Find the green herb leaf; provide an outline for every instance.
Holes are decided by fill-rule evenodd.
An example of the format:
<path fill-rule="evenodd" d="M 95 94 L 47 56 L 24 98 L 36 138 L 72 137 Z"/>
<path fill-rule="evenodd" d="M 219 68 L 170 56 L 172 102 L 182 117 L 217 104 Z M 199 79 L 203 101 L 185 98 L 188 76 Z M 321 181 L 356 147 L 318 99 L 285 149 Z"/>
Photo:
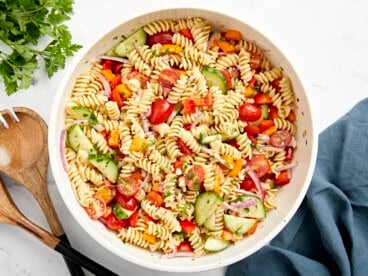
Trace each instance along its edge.
<path fill-rule="evenodd" d="M 67 26 L 62 23 L 70 19 L 69 15 L 73 10 L 72 8 L 73 0 L 61 0 L 57 1 L 53 0 L 40 1 L 36 0 L 0 0 L 0 45 L 3 44 L 8 51 L 3 50 L 4 47 L 0 47 L 0 75 L 4 82 L 7 94 L 10 95 L 21 89 L 27 89 L 34 81 L 34 73 L 39 67 L 39 61 L 43 61 L 48 76 L 51 77 L 56 71 L 65 66 L 66 59 L 74 54 L 82 46 L 72 43 L 72 38 Z M 45 48 L 40 50 L 36 47 L 41 40 L 44 41 L 50 41 Z"/>

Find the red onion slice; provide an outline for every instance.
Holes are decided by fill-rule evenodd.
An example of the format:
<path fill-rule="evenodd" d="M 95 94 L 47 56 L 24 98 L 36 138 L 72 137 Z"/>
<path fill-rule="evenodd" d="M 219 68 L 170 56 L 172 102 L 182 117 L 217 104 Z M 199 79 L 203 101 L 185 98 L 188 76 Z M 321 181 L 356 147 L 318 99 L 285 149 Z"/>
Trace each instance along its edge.
<path fill-rule="evenodd" d="M 253 170 L 250 170 L 247 172 L 250 178 L 252 179 L 255 184 L 257 191 L 258 196 L 260 197 L 263 202 L 264 198 L 264 192 L 262 188 L 260 179 L 259 178 L 255 173 Z"/>
<path fill-rule="evenodd" d="M 253 198 L 248 198 L 242 202 L 236 203 L 231 203 L 231 206 L 237 209 L 248 208 L 257 204 L 257 199 Z"/>
<path fill-rule="evenodd" d="M 261 149 L 268 151 L 281 152 L 285 149 L 281 148 L 277 148 L 272 146 L 265 146 Z"/>
<path fill-rule="evenodd" d="M 60 144 L 59 146 L 60 156 L 62 163 L 64 171 L 67 172 L 67 163 L 65 155 L 65 149 L 66 135 L 66 131 L 64 130 L 62 130 L 60 136 Z"/>
<path fill-rule="evenodd" d="M 222 203 L 225 208 L 235 212 L 238 211 L 236 208 L 229 204 L 225 202 Z"/>
<path fill-rule="evenodd" d="M 208 51 L 210 48 L 214 40 L 218 34 L 218 32 L 213 32 L 209 39 L 206 47 L 205 52 L 209 52 Z"/>
<path fill-rule="evenodd" d="M 100 124 L 96 124 L 93 128 L 99 132 L 101 132 L 105 130 L 104 126 L 103 126 Z"/>
<path fill-rule="evenodd" d="M 116 57 L 112 56 L 104 55 L 102 55 L 97 58 L 101 59 L 110 60 L 123 63 L 129 63 L 129 60 L 125 58 Z"/>
<path fill-rule="evenodd" d="M 296 161 L 291 163 L 290 163 L 286 165 L 281 168 L 280 167 L 280 171 L 287 170 L 291 169 L 297 166 L 298 164 L 298 162 Z"/>
<path fill-rule="evenodd" d="M 110 97 L 111 93 L 111 89 L 110 85 L 108 81 L 101 73 L 97 72 L 96 73 L 96 74 L 99 80 L 102 84 L 104 89 L 105 95 L 105 96 Z"/>

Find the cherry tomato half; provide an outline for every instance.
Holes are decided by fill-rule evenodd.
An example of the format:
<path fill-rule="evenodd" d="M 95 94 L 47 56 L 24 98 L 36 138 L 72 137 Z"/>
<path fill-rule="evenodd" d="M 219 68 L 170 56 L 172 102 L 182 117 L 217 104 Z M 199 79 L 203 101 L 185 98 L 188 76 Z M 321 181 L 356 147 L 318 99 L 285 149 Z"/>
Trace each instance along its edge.
<path fill-rule="evenodd" d="M 231 89 L 232 87 L 232 83 L 231 78 L 229 72 L 225 70 L 221 70 L 222 75 L 224 76 L 227 84 L 227 89 Z"/>
<path fill-rule="evenodd" d="M 166 121 L 170 116 L 174 109 L 174 105 L 170 103 L 165 99 L 157 99 L 152 105 L 151 110 L 151 114 L 149 118 L 150 123 L 154 125 L 160 124 Z"/>
<path fill-rule="evenodd" d="M 147 194 L 146 198 L 153 203 L 158 207 L 160 207 L 163 203 L 163 199 L 160 193 L 159 193 L 155 191 L 151 191 Z"/>
<path fill-rule="evenodd" d="M 106 226 L 110 229 L 114 230 L 118 230 L 125 227 L 127 224 L 127 220 L 125 219 L 120 220 L 116 218 L 114 214 L 112 212 L 110 215 L 106 217 L 105 222 L 106 222 Z"/>
<path fill-rule="evenodd" d="M 131 197 L 135 195 L 138 192 L 139 188 L 139 184 L 137 180 L 131 177 L 127 177 L 129 178 L 124 178 L 121 182 L 117 184 L 117 189 L 120 194 L 126 197 Z"/>
<path fill-rule="evenodd" d="M 196 225 L 191 221 L 186 219 L 178 222 L 180 222 L 180 225 L 183 233 L 184 232 L 186 234 L 190 234 L 194 229 L 195 231 Z"/>
<path fill-rule="evenodd" d="M 132 211 L 136 209 L 137 205 L 137 200 L 133 197 L 126 197 L 119 193 L 117 193 L 115 197 L 115 199 L 120 205 L 122 207 L 125 209 Z"/>
<path fill-rule="evenodd" d="M 184 241 L 180 243 L 177 247 L 177 252 L 193 252 L 193 249 L 191 245 L 188 241 Z"/>
<path fill-rule="evenodd" d="M 239 118 L 244 121 L 246 121 L 253 122 L 258 120 L 262 115 L 261 109 L 256 105 L 254 104 L 245 103 L 241 105 L 239 111 Z"/>
<path fill-rule="evenodd" d="M 172 44 L 173 32 L 169 31 L 164 31 L 166 32 L 161 32 L 153 34 L 148 37 L 148 45 L 151 46 L 154 44 L 159 43 L 163 45 L 166 44 Z"/>
<path fill-rule="evenodd" d="M 290 179 L 287 171 L 285 170 L 286 171 L 281 171 L 279 175 L 275 178 L 275 185 L 280 186 L 282 186 L 290 183 Z"/>
<path fill-rule="evenodd" d="M 161 71 L 158 79 L 159 83 L 164 89 L 171 90 L 172 88 L 175 84 L 180 78 L 180 74 L 177 70 L 173 69 L 165 69 Z"/>
<path fill-rule="evenodd" d="M 106 205 L 102 198 L 98 197 L 94 196 L 96 197 L 93 197 L 93 200 L 89 207 L 85 209 L 87 213 L 91 219 L 95 220 L 103 216 L 106 211 Z"/>
<path fill-rule="evenodd" d="M 185 29 L 178 30 L 180 31 L 178 32 L 187 38 L 193 41 L 193 37 L 191 32 L 189 28 Z"/>
<path fill-rule="evenodd" d="M 133 79 L 137 79 L 140 83 L 141 88 L 145 88 L 147 83 L 148 82 L 150 78 L 141 73 L 137 71 L 131 71 L 127 76 L 127 78 L 128 80 Z"/>
<path fill-rule="evenodd" d="M 252 70 L 254 70 L 258 69 L 259 66 L 261 61 L 261 56 L 255 53 L 252 53 L 250 59 L 250 65 Z"/>
<path fill-rule="evenodd" d="M 285 130 L 278 130 L 270 136 L 270 144 L 275 147 L 282 148 L 288 145 L 291 141 L 291 135 L 289 131 Z"/>
<path fill-rule="evenodd" d="M 256 186 L 253 180 L 248 176 L 242 181 L 241 186 L 241 188 L 248 191 L 255 190 L 256 188 Z"/>
<path fill-rule="evenodd" d="M 204 180 L 205 174 L 204 168 L 200 165 L 193 165 L 193 167 L 189 169 L 185 176 L 185 182 L 189 190 L 200 190 L 201 188 L 201 184 L 202 184 Z"/>
<path fill-rule="evenodd" d="M 137 225 L 138 220 L 139 216 L 139 212 L 137 209 L 128 219 L 128 225 L 131 227 L 136 227 Z"/>
<path fill-rule="evenodd" d="M 253 154 L 251 159 L 249 162 L 250 168 L 254 171 L 256 175 L 260 178 L 265 175 L 270 171 L 270 165 L 269 161 L 265 155 L 261 154 Z"/>

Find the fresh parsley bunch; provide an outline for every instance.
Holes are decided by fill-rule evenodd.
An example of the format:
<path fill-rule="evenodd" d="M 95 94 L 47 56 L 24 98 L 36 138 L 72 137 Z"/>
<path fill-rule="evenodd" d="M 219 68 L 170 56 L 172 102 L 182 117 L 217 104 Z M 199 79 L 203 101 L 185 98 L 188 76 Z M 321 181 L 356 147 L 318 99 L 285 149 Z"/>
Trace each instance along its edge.
<path fill-rule="evenodd" d="M 72 43 L 72 38 L 67 26 L 62 23 L 70 18 L 69 15 L 72 11 L 73 0 L 0 0 L 0 73 L 4 82 L 7 94 L 10 95 L 21 89 L 29 88 L 33 81 L 35 71 L 39 68 L 39 64 L 43 62 L 49 78 L 60 68 L 64 68 L 65 64 L 66 58 L 71 56 L 82 46 Z M 47 44 L 43 49 L 39 49 L 39 45 L 46 41 Z"/>

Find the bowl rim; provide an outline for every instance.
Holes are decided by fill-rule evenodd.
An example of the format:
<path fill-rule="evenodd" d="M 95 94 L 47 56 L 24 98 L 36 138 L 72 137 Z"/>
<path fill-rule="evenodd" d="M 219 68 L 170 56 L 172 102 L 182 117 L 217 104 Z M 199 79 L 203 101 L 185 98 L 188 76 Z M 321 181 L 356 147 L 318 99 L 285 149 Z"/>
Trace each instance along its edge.
<path fill-rule="evenodd" d="M 105 241 L 89 223 L 86 219 L 81 219 L 77 212 L 73 212 L 75 203 L 75 199 L 70 198 L 62 188 L 61 180 L 62 167 L 58 164 L 59 154 L 59 135 L 57 132 L 57 112 L 51 112 L 49 123 L 48 138 L 48 143 L 50 163 L 57 189 L 68 211 L 77 222 L 84 232 L 88 234 L 92 239 L 97 240 L 100 246 L 104 247 L 107 251 L 112 253 L 116 256 L 141 266 L 159 271 L 178 272 L 198 272 L 223 267 L 232 264 L 245 258 L 253 254 L 263 247 L 276 237 L 290 221 L 300 206 L 309 188 L 316 163 L 318 144 L 318 135 L 315 130 L 314 121 L 314 113 L 311 107 L 310 100 L 306 95 L 305 100 L 305 106 L 307 106 L 311 120 L 311 136 L 309 142 L 311 145 L 311 153 L 307 173 L 304 179 L 303 187 L 289 210 L 283 218 L 283 221 L 249 250 L 242 254 L 230 256 L 223 260 L 206 264 L 202 264 L 193 266 L 183 266 L 179 267 L 175 264 L 168 264 L 156 263 L 136 258 L 113 247 L 108 246 Z M 73 59 L 69 66 L 68 65 L 60 82 L 53 101 L 51 110 L 58 110 L 65 91 L 65 88 L 75 69 L 89 51 L 106 35 L 120 26 L 139 17 L 160 12 L 165 12 L 181 10 L 216 13 L 217 15 L 232 18 L 246 25 L 268 40 L 288 62 L 300 84 L 303 91 L 306 94 L 306 90 L 300 74 L 298 68 L 276 44 L 261 31 L 250 24 L 244 19 L 240 19 L 238 15 L 234 16 L 224 12 L 210 8 L 198 8 L 188 6 L 184 7 L 172 7 L 164 9 L 160 8 L 156 9 L 149 8 L 131 15 L 123 21 L 109 28 L 81 50 Z"/>

